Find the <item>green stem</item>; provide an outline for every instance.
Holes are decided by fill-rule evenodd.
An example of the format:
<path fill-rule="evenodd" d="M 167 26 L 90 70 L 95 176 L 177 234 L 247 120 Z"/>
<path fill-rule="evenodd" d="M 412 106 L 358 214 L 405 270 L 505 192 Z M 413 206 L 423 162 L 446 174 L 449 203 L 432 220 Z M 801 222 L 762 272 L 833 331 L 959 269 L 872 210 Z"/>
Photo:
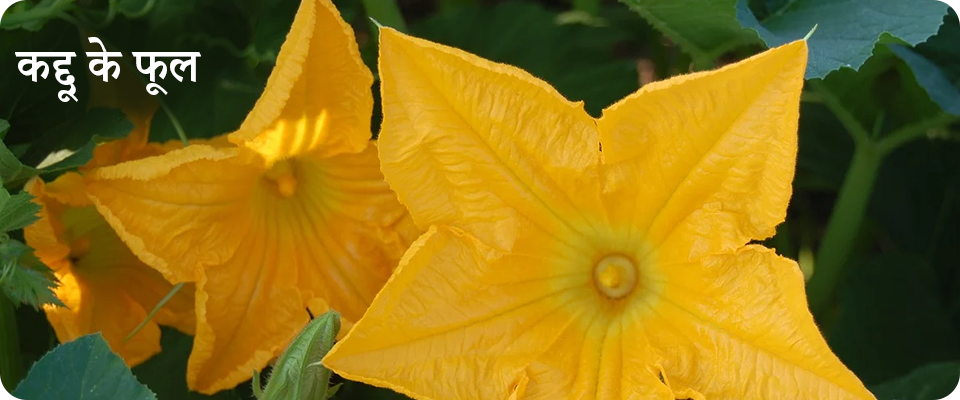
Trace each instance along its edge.
<path fill-rule="evenodd" d="M 172 288 L 165 297 L 161 299 L 159 303 L 155 306 L 142 322 L 130 333 L 124 338 L 124 342 L 128 341 L 138 333 L 165 305 L 184 285 L 184 283 L 179 283 Z"/>
<path fill-rule="evenodd" d="M 807 291 L 811 308 L 815 315 L 822 313 L 832 300 L 838 284 L 843 279 L 853 245 L 861 226 L 884 155 L 874 143 L 867 141 L 857 145 L 849 168 L 840 190 L 815 260 L 816 270 L 807 285 Z"/>
<path fill-rule="evenodd" d="M 573 6 L 575 10 L 584 12 L 589 14 L 595 16 L 599 15 L 600 9 L 600 0 L 572 0 Z"/>
<path fill-rule="evenodd" d="M 167 116 L 171 123 L 178 136 L 182 142 L 185 146 L 190 145 L 189 140 L 183 128 L 175 114 L 172 110 L 163 99 L 159 96 L 155 96 L 156 100 Z"/>
<path fill-rule="evenodd" d="M 7 392 L 12 392 L 23 377 L 24 371 L 22 358 L 20 350 L 19 339 L 14 305 L 5 294 L 0 293 L 0 378 Z"/>
<path fill-rule="evenodd" d="M 368 17 L 374 19 L 379 25 L 392 28 L 402 32 L 408 31 L 405 21 L 395 0 L 361 0 Z M 376 38 L 378 30 L 376 26 L 371 26 L 372 32 Z"/>
<path fill-rule="evenodd" d="M 900 129 L 888 135 L 878 142 L 878 148 L 884 154 L 888 154 L 903 145 L 911 141 L 922 137 L 932 129 L 940 127 L 954 122 L 958 119 L 956 116 L 946 113 L 942 113 L 932 117 L 928 118 Z"/>

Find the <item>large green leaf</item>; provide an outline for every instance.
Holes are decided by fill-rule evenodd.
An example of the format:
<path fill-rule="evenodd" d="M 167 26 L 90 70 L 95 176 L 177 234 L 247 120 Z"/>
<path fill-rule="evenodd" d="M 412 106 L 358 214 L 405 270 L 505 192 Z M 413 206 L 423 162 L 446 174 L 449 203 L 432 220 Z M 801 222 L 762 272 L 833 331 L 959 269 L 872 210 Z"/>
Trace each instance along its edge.
<path fill-rule="evenodd" d="M 121 358 L 111 351 L 101 335 L 98 333 L 84 336 L 57 347 L 38 361 L 13 393 L 17 397 L 23 399 L 94 400 L 111 400 L 115 399 L 134 400 L 156 400 L 156 396 L 146 387 L 139 383 Z"/>
<path fill-rule="evenodd" d="M 931 99 L 935 102 L 945 111 L 955 115 L 960 116 L 960 91 L 953 84 L 936 64 L 910 49 L 900 45 L 893 44 L 888 47 L 912 69 L 919 84 L 925 88 Z"/>
<path fill-rule="evenodd" d="M 957 47 L 957 43 L 960 42 L 960 21 L 955 10 L 951 9 L 946 17 L 937 35 L 930 38 L 927 41 L 916 46 L 915 50 L 919 53 L 939 66 L 947 76 L 950 81 L 956 85 L 960 84 L 960 48 Z"/>
<path fill-rule="evenodd" d="M 736 0 L 619 0 L 642 15 L 646 20 L 689 53 L 695 60 L 705 64 L 712 61 L 724 52 L 741 45 L 759 42 L 758 34 L 748 29 L 744 29 L 737 19 Z"/>
<path fill-rule="evenodd" d="M 806 78 L 822 78 L 831 72 L 844 67 L 858 69 L 870 56 L 875 46 L 883 34 L 887 33 L 898 39 L 911 45 L 920 43 L 937 33 L 947 9 L 947 5 L 937 0 L 799 0 L 786 2 L 784 6 L 760 22 L 750 10 L 746 0 L 740 0 L 737 6 L 739 21 L 746 27 L 756 30 L 767 45 L 773 47 L 803 38 L 817 25 L 817 30 L 809 40 L 810 54 Z"/>
<path fill-rule="evenodd" d="M 960 362 L 947 362 L 923 366 L 904 376 L 876 386 L 870 389 L 880 400 L 938 400 L 946 398 L 951 393 L 960 394 L 960 391 L 954 393 L 960 386 Z"/>
<path fill-rule="evenodd" d="M 911 68 L 918 82 L 927 92 L 932 100 L 938 104 L 945 112 L 960 116 L 960 48 L 956 45 L 960 40 L 960 24 L 955 13 L 952 9 L 937 34 L 914 48 L 893 44 L 889 45 L 890 49 Z"/>
<path fill-rule="evenodd" d="M 18 241 L 8 239 L 0 244 L 0 286 L 5 294 L 14 302 L 30 305 L 36 309 L 45 304 L 63 305 L 53 292 L 58 283 L 51 270 L 36 258 L 31 248 Z"/>

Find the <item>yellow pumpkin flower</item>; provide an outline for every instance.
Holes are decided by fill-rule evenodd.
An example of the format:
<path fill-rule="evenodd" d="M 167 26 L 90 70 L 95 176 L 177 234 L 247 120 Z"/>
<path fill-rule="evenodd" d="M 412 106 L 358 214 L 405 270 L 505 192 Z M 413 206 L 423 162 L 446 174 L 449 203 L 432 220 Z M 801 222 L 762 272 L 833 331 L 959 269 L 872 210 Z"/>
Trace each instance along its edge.
<path fill-rule="evenodd" d="M 82 175 L 67 172 L 48 184 L 35 177 L 24 187 L 41 207 L 40 220 L 24 229 L 24 237 L 40 260 L 51 268 L 61 284 L 54 292 L 66 307 L 45 306 L 44 311 L 60 342 L 67 342 L 86 334 L 101 332 L 110 346 L 132 367 L 161 351 L 159 324 L 172 326 L 191 335 L 195 330 L 192 284 L 177 294 L 129 341 L 124 340 L 174 287 L 160 273 L 141 262 L 124 244 L 89 200 Z M 96 146 L 92 160 L 79 169 L 83 171 L 165 152 L 161 145 L 147 143 L 150 122 L 158 105 L 152 97 L 143 92 L 141 84 L 131 75 L 126 74 L 119 79 L 105 83 L 98 79 L 91 80 L 89 107 L 121 108 L 134 127 L 127 137 Z"/>
<path fill-rule="evenodd" d="M 806 306 L 803 279 L 797 264 L 749 241 L 769 237 L 785 216 L 795 167 L 799 102 L 807 56 L 806 42 L 795 42 L 719 70 L 688 75 L 649 85 L 605 110 L 599 121 L 590 117 L 579 103 L 569 102 L 547 84 L 514 67 L 490 62 L 464 52 L 382 29 L 380 53 L 384 123 L 380 139 L 380 156 L 386 178 L 419 227 L 430 229 L 412 245 L 365 315 L 323 361 L 343 377 L 393 389 L 417 399 L 870 399 L 871 394 L 828 348 Z"/>
<path fill-rule="evenodd" d="M 193 333 L 195 324 L 192 292 L 180 291 L 135 335 L 128 341 L 123 340 L 141 323 L 173 286 L 158 272 L 139 261 L 124 244 L 87 198 L 82 177 L 76 173 L 66 173 L 47 185 L 39 177 L 28 182 L 26 189 L 42 207 L 37 222 L 25 228 L 24 237 L 40 260 L 53 269 L 61 284 L 53 291 L 67 308 L 51 305 L 44 306 L 44 311 L 60 342 L 64 343 L 90 333 L 101 332 L 112 349 L 117 352 L 131 368 L 161 351 L 159 324 L 173 326 L 187 333 Z"/>
<path fill-rule="evenodd" d="M 188 366 L 188 386 L 202 393 L 211 393 L 237 385 L 278 355 L 309 319 L 308 308 L 317 313 L 329 306 L 339 311 L 348 320 L 358 320 L 391 273 L 406 247 L 420 233 L 383 179 L 370 129 L 372 73 L 363 65 L 352 31 L 329 0 L 303 0 L 261 98 L 239 128 L 220 143 L 192 145 L 158 156 L 89 171 L 87 177 L 95 204 L 139 258 L 177 282 L 196 281 L 197 333 Z"/>

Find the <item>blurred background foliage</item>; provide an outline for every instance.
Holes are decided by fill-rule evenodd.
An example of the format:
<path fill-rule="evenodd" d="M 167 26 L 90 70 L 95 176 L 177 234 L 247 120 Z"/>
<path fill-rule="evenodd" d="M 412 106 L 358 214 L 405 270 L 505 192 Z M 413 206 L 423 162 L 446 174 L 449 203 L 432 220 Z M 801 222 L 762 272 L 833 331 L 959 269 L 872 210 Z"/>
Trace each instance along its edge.
<path fill-rule="evenodd" d="M 366 63 L 376 73 L 376 40 L 368 16 L 412 34 L 519 67 L 547 81 L 571 100 L 582 100 L 591 115 L 647 83 L 683 73 L 717 67 L 806 35 L 816 24 L 801 112 L 798 167 L 787 220 L 766 244 L 799 261 L 806 274 L 813 312 L 834 351 L 882 399 L 937 399 L 949 393 L 960 376 L 960 126 L 960 28 L 956 13 L 934 0 L 473 0 L 399 0 L 403 20 L 383 10 L 388 0 L 334 0 L 346 20 L 353 25 Z M 151 141 L 176 140 L 175 120 L 191 138 L 211 137 L 237 128 L 260 94 L 298 5 L 296 0 L 41 0 L 16 3 L 0 22 L 0 169 L 5 189 L 0 195 L 2 286 L 7 296 L 0 296 L 0 368 L 4 385 L 11 391 L 31 366 L 57 342 L 38 305 L 57 301 L 48 292 L 55 279 L 22 243 L 21 228 L 32 221 L 35 210 L 20 188 L 31 175 L 50 177 L 84 163 L 95 143 L 125 135 L 131 127 L 116 110 L 88 110 L 89 75 L 85 61 L 72 63 L 80 102 L 62 103 L 55 98 L 60 85 L 52 78 L 36 83 L 17 73 L 15 51 L 82 51 L 81 31 L 100 37 L 114 51 L 200 51 L 197 83 L 165 81 L 164 108 L 152 122 Z M 192 338 L 164 329 L 161 354 L 133 370 L 134 377 L 163 399 L 201 399 L 209 397 L 187 392 L 184 375 Z M 345 399 L 400 399 L 401 395 L 346 381 L 336 396 Z M 75 155 L 52 166 L 37 167 L 50 153 L 63 149 L 76 151 Z M 253 398 L 250 383 L 212 397 L 218 399 Z M 373 116 L 375 133 L 380 119 L 378 105 Z M 88 353 L 103 350 L 91 341 Z"/>

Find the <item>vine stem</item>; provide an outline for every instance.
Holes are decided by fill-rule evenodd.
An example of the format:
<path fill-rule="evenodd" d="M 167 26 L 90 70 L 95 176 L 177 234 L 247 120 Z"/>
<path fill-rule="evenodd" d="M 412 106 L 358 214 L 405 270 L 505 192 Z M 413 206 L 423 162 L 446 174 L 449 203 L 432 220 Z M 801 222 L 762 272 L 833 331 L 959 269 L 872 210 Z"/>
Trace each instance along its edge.
<path fill-rule="evenodd" d="M 883 118 L 879 115 L 873 131 L 867 129 L 821 82 L 811 80 L 810 85 L 818 94 L 823 103 L 831 110 L 849 133 L 855 144 L 854 154 L 842 185 L 815 258 L 816 269 L 807 285 L 807 294 L 811 310 L 814 314 L 822 317 L 834 299 L 837 288 L 848 272 L 850 257 L 866 213 L 879 172 L 885 157 L 901 146 L 924 135 L 930 130 L 956 121 L 958 117 L 943 113 L 902 128 L 882 138 L 878 138 Z"/>
<path fill-rule="evenodd" d="M 395 0 L 362 0 L 363 5 L 369 18 L 376 20 L 380 25 L 392 28 L 402 32 L 408 32 L 406 23 Z M 378 29 L 376 26 L 371 26 L 372 32 L 376 38 Z"/>
<path fill-rule="evenodd" d="M 7 392 L 12 392 L 23 377 L 24 371 L 22 357 L 20 350 L 19 338 L 14 305 L 8 297 L 4 294 L 0 294 L 0 379 Z"/>
<path fill-rule="evenodd" d="M 931 130 L 957 121 L 958 117 L 945 112 L 900 129 L 888 135 L 878 142 L 879 150 L 884 154 L 888 154 L 904 144 L 921 137 Z"/>
<path fill-rule="evenodd" d="M 807 294 L 813 314 L 820 314 L 832 301 L 837 285 L 843 278 L 852 248 L 860 229 L 884 155 L 873 142 L 868 141 L 857 145 L 849 168 L 840 190 L 826 229 L 815 259 L 816 270 L 807 285 Z"/>

